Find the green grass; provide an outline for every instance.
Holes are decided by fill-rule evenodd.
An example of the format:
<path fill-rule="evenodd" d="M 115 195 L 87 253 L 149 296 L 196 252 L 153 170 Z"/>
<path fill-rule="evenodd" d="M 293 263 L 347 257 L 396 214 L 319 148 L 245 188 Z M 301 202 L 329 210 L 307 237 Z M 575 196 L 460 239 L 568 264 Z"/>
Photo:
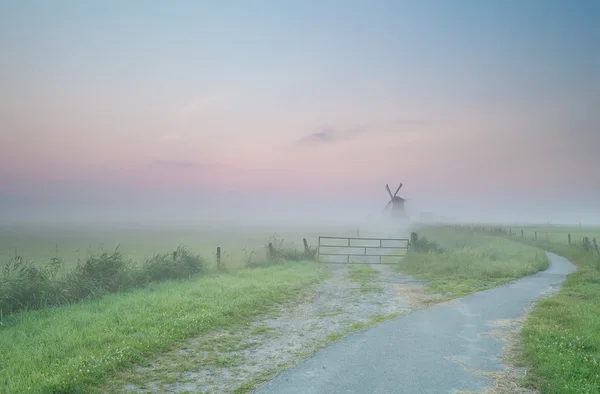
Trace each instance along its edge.
<path fill-rule="evenodd" d="M 300 262 L 281 264 L 263 268 L 245 269 L 217 276 L 159 283 L 132 292 L 107 295 L 100 299 L 74 305 L 18 314 L 5 319 L 0 333 L 0 392 L 37 393 L 57 392 L 82 393 L 92 392 L 115 372 L 144 362 L 148 356 L 167 350 L 185 339 L 214 329 L 239 325 L 262 313 L 267 313 L 274 304 L 294 297 L 303 289 L 322 280 L 327 275 L 325 267 L 316 263 Z"/>
<path fill-rule="evenodd" d="M 360 284 L 360 292 L 367 292 L 376 291 L 381 288 L 372 284 L 372 283 L 376 278 L 379 272 L 375 270 L 367 264 L 350 264 L 348 267 L 348 276 L 351 281 Z"/>
<path fill-rule="evenodd" d="M 523 237 L 527 240 L 535 240 L 536 234 L 537 232 L 537 241 L 545 241 L 560 244 L 568 244 L 569 234 L 571 235 L 571 240 L 572 244 L 582 244 L 583 238 L 587 237 L 591 240 L 595 239 L 600 243 L 600 229 L 592 227 L 555 227 L 533 226 L 529 227 L 510 228 L 515 237 Z"/>
<path fill-rule="evenodd" d="M 209 268 L 216 267 L 216 248 L 221 246 L 222 264 L 229 268 L 242 268 L 249 262 L 264 261 L 267 257 L 266 246 L 270 241 L 280 246 L 280 240 L 285 240 L 285 248 L 303 250 L 303 238 L 306 238 L 311 249 L 316 247 L 319 235 L 356 236 L 356 230 L 321 226 L 305 227 L 237 227 L 229 225 L 171 226 L 152 226 L 122 227 L 112 225 L 99 225 L 41 228 L 32 226 L 10 229 L 0 228 L 0 261 L 6 261 L 17 254 L 27 261 L 33 261 L 44 264 L 54 257 L 58 257 L 69 266 L 74 266 L 91 254 L 98 254 L 102 246 L 106 250 L 113 250 L 118 247 L 122 254 L 136 262 L 141 262 L 155 254 L 168 253 L 180 245 L 201 255 L 209 264 Z"/>
<path fill-rule="evenodd" d="M 528 226 L 524 228 L 522 238 L 520 228 L 513 229 L 510 240 L 555 253 L 568 259 L 578 266 L 578 271 L 569 275 L 558 293 L 537 303 L 526 319 L 522 330 L 516 363 L 527 368 L 527 375 L 521 385 L 545 393 L 567 393 L 580 394 L 600 392 L 600 256 L 594 251 L 585 252 L 580 241 L 584 236 L 600 239 L 600 229 L 595 228 Z M 571 234 L 572 245 L 568 246 L 568 235 Z M 535 241 L 535 231 L 539 235 Z M 493 237 L 503 239 L 497 235 Z"/>
<path fill-rule="evenodd" d="M 557 294 L 539 302 L 530 314 L 523 327 L 520 362 L 528 368 L 528 374 L 524 384 L 543 393 L 575 393 L 579 394 L 600 392 L 600 256 L 590 252 L 586 253 L 581 247 L 570 247 L 562 243 L 542 241 L 535 242 L 528 239 L 526 242 L 567 258 L 578 266 L 578 271 L 569 275 L 562 288 Z"/>
<path fill-rule="evenodd" d="M 535 273 L 546 268 L 548 264 L 546 255 L 538 249 L 500 237 L 456 230 L 451 228 L 423 228 L 417 230 L 420 238 L 420 242 L 425 244 L 427 250 L 409 252 L 406 257 L 399 264 L 391 266 L 397 271 L 408 274 L 430 281 L 427 291 L 458 297 L 497 286 L 523 276 Z M 424 242 L 423 237 L 436 244 Z"/>

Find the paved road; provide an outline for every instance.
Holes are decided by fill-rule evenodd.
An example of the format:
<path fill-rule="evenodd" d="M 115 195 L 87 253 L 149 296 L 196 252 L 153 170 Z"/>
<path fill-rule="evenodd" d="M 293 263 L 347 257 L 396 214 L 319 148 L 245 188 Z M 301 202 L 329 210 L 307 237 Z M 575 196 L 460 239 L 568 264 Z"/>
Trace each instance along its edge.
<path fill-rule="evenodd" d="M 562 257 L 549 253 L 550 266 L 547 270 L 515 281 L 503 286 L 469 295 L 448 304 L 435 306 L 395 318 L 375 327 L 351 335 L 320 351 L 297 366 L 280 374 L 274 379 L 260 387 L 256 392 L 265 394 L 278 393 L 325 393 L 329 394 L 342 393 L 455 393 L 461 390 L 482 391 L 492 383 L 490 379 L 469 373 L 458 361 L 475 370 L 498 371 L 503 367 L 497 357 L 501 355 L 505 342 L 488 337 L 486 333 L 496 329 L 490 323 L 503 319 L 515 319 L 523 316 L 527 307 L 541 296 L 558 289 L 568 274 L 575 270 L 575 266 Z"/>

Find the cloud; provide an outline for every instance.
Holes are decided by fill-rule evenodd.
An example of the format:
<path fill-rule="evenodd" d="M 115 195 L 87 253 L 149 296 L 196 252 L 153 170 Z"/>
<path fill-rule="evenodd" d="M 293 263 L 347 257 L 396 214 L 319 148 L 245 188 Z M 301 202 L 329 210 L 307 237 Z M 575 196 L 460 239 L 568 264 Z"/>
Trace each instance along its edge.
<path fill-rule="evenodd" d="M 350 138 L 354 135 L 361 134 L 365 131 L 361 128 L 348 129 L 346 130 L 335 129 L 330 127 L 324 127 L 318 131 L 308 135 L 304 136 L 297 141 L 297 145 L 305 146 L 308 145 L 314 145 L 330 143 L 337 141 L 346 139 Z"/>
<path fill-rule="evenodd" d="M 152 167 L 157 167 L 167 169 L 185 169 L 198 168 L 202 166 L 199 162 L 191 161 L 168 160 L 160 159 L 152 161 Z"/>

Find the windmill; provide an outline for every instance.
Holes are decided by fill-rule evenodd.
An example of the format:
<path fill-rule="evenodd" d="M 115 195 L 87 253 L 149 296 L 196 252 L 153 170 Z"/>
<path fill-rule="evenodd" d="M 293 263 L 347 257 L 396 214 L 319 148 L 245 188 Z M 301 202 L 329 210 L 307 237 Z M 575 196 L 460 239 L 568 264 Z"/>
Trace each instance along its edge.
<path fill-rule="evenodd" d="M 405 218 L 406 216 L 404 208 L 405 199 L 401 197 L 397 196 L 400 189 L 403 185 L 401 182 L 393 196 L 387 183 L 385 186 L 387 191 L 390 197 L 390 200 L 383 210 L 385 212 L 391 207 L 391 214 L 393 218 Z"/>

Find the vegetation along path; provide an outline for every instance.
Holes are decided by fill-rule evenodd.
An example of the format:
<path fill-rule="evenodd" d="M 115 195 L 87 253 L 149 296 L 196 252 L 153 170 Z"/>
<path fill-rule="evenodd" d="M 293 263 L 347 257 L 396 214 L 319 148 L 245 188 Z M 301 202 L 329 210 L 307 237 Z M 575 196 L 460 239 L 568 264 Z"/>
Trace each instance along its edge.
<path fill-rule="evenodd" d="M 541 297 L 552 294 L 560 288 L 567 275 L 575 271 L 575 266 L 560 256 L 548 253 L 549 268 L 544 271 L 519 279 L 502 286 L 472 294 L 465 297 L 400 316 L 349 336 L 318 352 L 295 367 L 282 373 L 259 388 L 257 392 L 265 394 L 278 393 L 421 393 L 479 392 L 487 390 L 497 381 L 493 377 L 506 371 L 501 359 L 505 342 L 502 338 L 509 334 L 513 322 L 522 318 L 534 301 Z"/>
<path fill-rule="evenodd" d="M 143 393 L 164 392 L 181 393 L 185 392 L 204 393 L 241 393 L 251 391 L 259 385 L 275 376 L 277 372 L 293 366 L 297 361 L 347 334 L 396 316 L 440 302 L 443 298 L 438 295 L 424 293 L 425 283 L 412 277 L 391 272 L 387 265 L 341 264 L 330 264 L 329 268 L 329 278 L 307 293 L 303 299 L 293 305 L 288 303 L 279 305 L 270 316 L 261 316 L 246 326 L 242 331 L 227 329 L 199 336 L 172 351 L 158 357 L 150 363 L 123 374 L 112 382 L 108 392 L 128 392 Z"/>

